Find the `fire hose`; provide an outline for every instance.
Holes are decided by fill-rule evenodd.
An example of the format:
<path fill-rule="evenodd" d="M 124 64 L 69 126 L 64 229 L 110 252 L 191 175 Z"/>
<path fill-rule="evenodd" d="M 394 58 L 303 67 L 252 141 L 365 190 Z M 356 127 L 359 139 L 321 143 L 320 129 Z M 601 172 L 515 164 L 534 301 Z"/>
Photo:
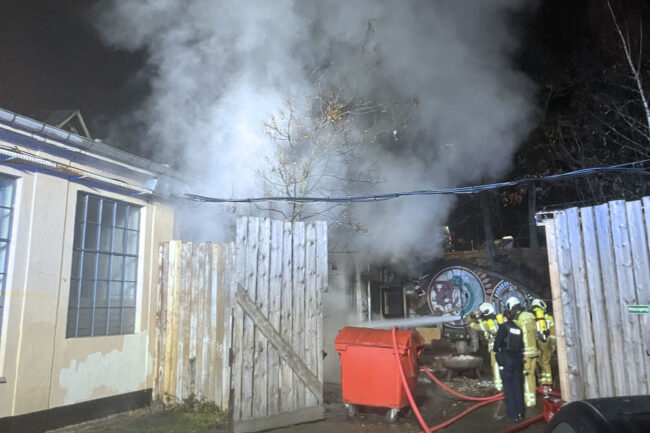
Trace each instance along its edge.
<path fill-rule="evenodd" d="M 503 392 L 487 397 L 480 397 L 468 396 L 454 390 L 444 384 L 426 368 L 421 368 L 431 379 L 435 383 L 443 389 L 455 396 L 468 401 L 477 401 L 477 403 L 450 419 L 432 427 L 429 427 L 424 420 L 415 402 L 412 394 L 399 356 L 397 342 L 396 332 L 398 328 L 396 326 L 392 328 L 392 336 L 394 353 L 400 374 L 402 384 L 414 414 L 418 420 L 423 429 L 422 433 L 431 433 L 446 427 L 471 412 L 485 405 L 505 399 Z M 520 430 L 528 426 L 543 420 L 549 416 L 544 413 L 523 421 L 498 433 L 512 433 Z M 559 398 L 560 394 L 553 392 L 546 392 L 546 394 Z M 545 393 L 540 388 L 537 393 Z"/>

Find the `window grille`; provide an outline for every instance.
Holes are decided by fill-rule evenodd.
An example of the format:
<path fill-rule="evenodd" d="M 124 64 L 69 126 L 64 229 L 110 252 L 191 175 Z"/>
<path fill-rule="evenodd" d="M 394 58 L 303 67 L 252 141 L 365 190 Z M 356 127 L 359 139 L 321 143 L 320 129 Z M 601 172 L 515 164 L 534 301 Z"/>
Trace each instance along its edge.
<path fill-rule="evenodd" d="M 15 188 L 15 182 L 14 178 L 4 176 L 0 176 L 0 337 L 2 334 L 2 327 L 4 308 L 4 304 L 8 267 L 10 240 L 12 228 L 12 223 Z"/>
<path fill-rule="evenodd" d="M 131 204 L 80 192 L 77 199 L 71 279 L 67 326 L 67 337 L 97 336 L 134 333 L 135 322 L 138 252 L 139 242 L 140 208 Z"/>

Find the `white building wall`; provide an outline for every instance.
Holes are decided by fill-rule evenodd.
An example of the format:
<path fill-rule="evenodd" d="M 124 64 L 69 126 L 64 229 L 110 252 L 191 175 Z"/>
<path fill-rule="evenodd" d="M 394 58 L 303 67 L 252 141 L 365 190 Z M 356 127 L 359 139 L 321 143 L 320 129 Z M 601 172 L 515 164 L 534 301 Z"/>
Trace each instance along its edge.
<path fill-rule="evenodd" d="M 98 398 L 151 388 L 154 347 L 156 299 L 159 243 L 173 238 L 173 213 L 170 207 L 127 196 L 89 188 L 82 183 L 75 183 L 52 175 L 18 170 L 6 165 L 0 165 L 0 173 L 17 177 L 17 186 L 7 283 L 5 295 L 4 323 L 0 334 L 0 377 L 5 377 L 6 383 L 0 383 L 0 418 L 27 413 Z M 65 338 L 70 281 L 76 200 L 79 190 L 142 206 L 138 274 L 138 295 L 135 333 L 130 335 Z"/>

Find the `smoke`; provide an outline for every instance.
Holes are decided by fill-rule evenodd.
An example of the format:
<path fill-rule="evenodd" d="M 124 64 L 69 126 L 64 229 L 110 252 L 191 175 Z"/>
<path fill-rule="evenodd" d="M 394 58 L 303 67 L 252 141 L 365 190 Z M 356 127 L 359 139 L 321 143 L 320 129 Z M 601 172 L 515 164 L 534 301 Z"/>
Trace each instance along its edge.
<path fill-rule="evenodd" d="M 280 109 L 288 92 L 301 100 L 335 89 L 337 94 L 358 100 L 397 101 L 405 121 L 398 129 L 386 131 L 358 149 L 358 169 L 372 172 L 379 183 L 361 186 L 342 181 L 338 188 L 344 193 L 381 192 L 451 187 L 500 176 L 510 166 L 512 154 L 531 128 L 533 88 L 529 80 L 513 67 L 512 57 L 518 45 L 511 18 L 527 7 L 517 0 L 420 1 L 359 0 L 347 3 L 333 0 L 277 0 L 268 2 L 196 0 L 111 0 L 94 9 L 94 21 L 106 43 L 120 49 L 146 50 L 151 94 L 140 108 L 121 120 L 122 128 L 159 160 L 172 163 L 179 169 L 187 192 L 222 197 L 262 196 L 266 189 L 255 172 L 267 172 L 276 150 L 261 125 Z M 368 231 L 346 247 L 394 259 L 416 253 L 432 255 L 440 250 L 439 236 L 453 199 L 437 197 L 422 197 L 353 205 L 348 216 Z M 219 227 L 237 213 L 255 213 L 259 210 L 245 206 L 204 205 L 187 209 L 195 240 L 220 240 Z M 351 122 L 362 136 L 363 121 Z"/>

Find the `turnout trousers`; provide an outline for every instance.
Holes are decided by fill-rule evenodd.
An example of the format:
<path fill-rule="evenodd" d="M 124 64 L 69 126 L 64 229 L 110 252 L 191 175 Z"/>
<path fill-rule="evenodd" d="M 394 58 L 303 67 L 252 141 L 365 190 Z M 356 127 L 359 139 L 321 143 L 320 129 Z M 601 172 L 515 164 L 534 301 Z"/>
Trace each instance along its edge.
<path fill-rule="evenodd" d="M 523 388 L 524 400 L 526 407 L 536 407 L 536 382 L 535 371 L 537 363 L 537 356 L 523 356 Z"/>
<path fill-rule="evenodd" d="M 551 386 L 552 384 L 551 358 L 553 350 L 551 341 L 544 342 L 538 341 L 538 348 L 539 356 L 537 360 L 537 373 L 538 381 L 540 385 L 544 385 Z"/>
<path fill-rule="evenodd" d="M 499 366 L 496 360 L 495 353 L 491 351 L 491 364 L 493 373 L 493 377 L 494 385 L 497 391 L 502 391 L 503 389 L 502 381 Z"/>
<path fill-rule="evenodd" d="M 518 356 L 511 356 L 505 355 L 504 365 L 500 367 L 500 370 L 507 412 L 508 417 L 513 420 L 524 416 L 525 409 L 522 386 L 523 370 L 523 359 Z"/>
<path fill-rule="evenodd" d="M 488 349 L 490 353 L 491 366 L 492 368 L 494 385 L 497 391 L 502 391 L 503 387 L 500 373 L 500 369 L 495 356 L 496 355 L 493 351 L 494 342 L 492 338 L 488 343 Z"/>

